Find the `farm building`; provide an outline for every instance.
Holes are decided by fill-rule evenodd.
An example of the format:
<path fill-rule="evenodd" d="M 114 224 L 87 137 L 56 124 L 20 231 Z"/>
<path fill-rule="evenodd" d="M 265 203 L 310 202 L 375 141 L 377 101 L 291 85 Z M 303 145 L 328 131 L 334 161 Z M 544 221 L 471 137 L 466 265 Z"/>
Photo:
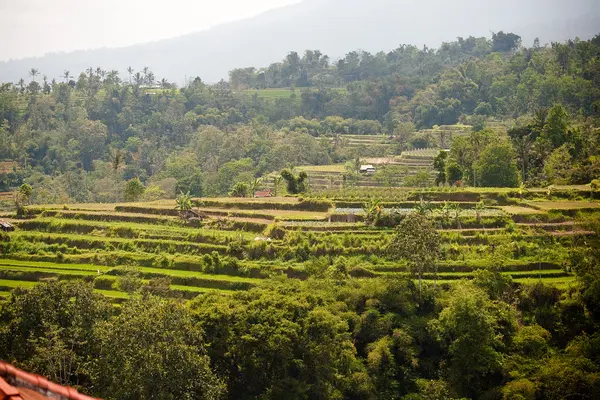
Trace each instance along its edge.
<path fill-rule="evenodd" d="M 367 164 L 369 165 L 362 165 L 360 168 L 360 173 L 369 174 L 374 174 L 376 171 L 375 167 L 373 165 Z"/>
<path fill-rule="evenodd" d="M 9 232 L 13 231 L 15 230 L 14 226 L 5 220 L 0 220 L 0 231 Z"/>
<path fill-rule="evenodd" d="M 255 192 L 254 197 L 257 198 L 265 198 L 272 197 L 272 193 L 271 190 L 265 190 L 263 191 L 259 191 Z"/>

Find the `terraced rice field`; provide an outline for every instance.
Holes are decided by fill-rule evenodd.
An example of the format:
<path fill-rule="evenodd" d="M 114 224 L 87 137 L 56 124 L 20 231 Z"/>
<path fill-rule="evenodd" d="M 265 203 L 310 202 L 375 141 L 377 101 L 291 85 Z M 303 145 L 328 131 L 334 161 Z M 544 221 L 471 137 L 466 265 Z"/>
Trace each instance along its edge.
<path fill-rule="evenodd" d="M 0 242 L 0 296 L 5 296 L 16 287 L 26 288 L 48 279 L 83 279 L 93 284 L 97 291 L 119 302 L 128 296 L 121 283 L 131 273 L 148 288 L 158 279 L 167 280 L 172 295 L 190 298 L 210 290 L 227 292 L 249 289 L 281 275 L 294 279 L 306 279 L 314 274 L 314 259 L 334 260 L 343 255 L 350 276 L 363 279 L 387 275 L 410 276 L 406 261 L 390 258 L 385 249 L 395 233 L 393 228 L 370 226 L 364 220 L 364 201 L 342 191 L 327 198 L 307 198 L 285 197 L 262 199 L 195 199 L 195 209 L 204 215 L 202 222 L 189 223 L 179 217 L 173 200 L 147 203 L 48 205 L 30 207 L 33 218 L 14 220 L 17 229 Z M 441 233 L 443 256 L 437 267 L 437 276 L 431 271 L 426 274 L 426 280 L 450 284 L 461 279 L 471 279 L 479 269 L 495 268 L 512 277 L 514 282 L 528 284 L 540 282 L 566 287 L 575 282 L 574 276 L 563 268 L 570 248 L 584 244 L 584 237 L 594 234 L 581 227 L 575 215 L 579 211 L 592 212 L 589 202 L 531 200 L 509 205 L 490 205 L 481 210 L 475 207 L 480 200 L 502 198 L 509 191 L 488 189 L 452 192 L 415 192 L 408 189 L 386 189 L 383 204 L 387 213 L 409 213 L 425 196 Z M 458 215 L 441 211 L 443 204 L 459 204 Z"/>

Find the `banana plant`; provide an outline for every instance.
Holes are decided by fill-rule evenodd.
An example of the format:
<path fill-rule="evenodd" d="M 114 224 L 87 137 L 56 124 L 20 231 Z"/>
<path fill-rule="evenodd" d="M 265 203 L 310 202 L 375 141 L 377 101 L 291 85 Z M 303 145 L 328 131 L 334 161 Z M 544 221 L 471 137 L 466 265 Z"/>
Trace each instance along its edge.
<path fill-rule="evenodd" d="M 431 203 L 432 202 L 425 202 L 422 196 L 420 198 L 420 202 L 414 207 L 414 211 L 419 214 L 424 215 L 425 215 L 429 214 L 433 212 L 433 207 Z"/>
<path fill-rule="evenodd" d="M 484 211 L 486 207 L 483 201 L 481 201 L 477 203 L 475 207 L 476 219 L 478 224 L 481 223 L 481 215 L 482 211 Z"/>
<path fill-rule="evenodd" d="M 457 227 L 457 229 L 462 229 L 461 223 L 460 220 L 460 216 L 462 213 L 462 209 L 458 203 L 456 203 L 452 205 L 452 211 L 454 215 L 455 222 Z"/>

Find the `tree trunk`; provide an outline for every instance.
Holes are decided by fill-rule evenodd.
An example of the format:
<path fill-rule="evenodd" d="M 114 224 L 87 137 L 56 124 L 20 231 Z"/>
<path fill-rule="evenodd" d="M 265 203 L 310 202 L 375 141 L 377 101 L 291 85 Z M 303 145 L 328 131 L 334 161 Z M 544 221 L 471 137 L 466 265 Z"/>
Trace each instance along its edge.
<path fill-rule="evenodd" d="M 418 277 L 419 295 L 419 299 L 421 302 L 422 298 L 422 273 L 423 269 L 421 265 L 418 272 Z"/>

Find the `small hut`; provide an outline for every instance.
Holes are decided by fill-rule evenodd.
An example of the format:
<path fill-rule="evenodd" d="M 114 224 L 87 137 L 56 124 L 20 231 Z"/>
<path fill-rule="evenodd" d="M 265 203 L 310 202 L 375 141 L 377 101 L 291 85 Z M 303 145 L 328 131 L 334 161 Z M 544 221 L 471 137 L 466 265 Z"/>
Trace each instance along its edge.
<path fill-rule="evenodd" d="M 256 191 L 254 195 L 255 198 L 267 198 L 272 197 L 272 191 L 270 190 L 266 190 L 262 191 Z"/>
<path fill-rule="evenodd" d="M 15 227 L 7 221 L 5 220 L 0 220 L 0 231 L 9 232 L 11 232 L 15 230 Z"/>

